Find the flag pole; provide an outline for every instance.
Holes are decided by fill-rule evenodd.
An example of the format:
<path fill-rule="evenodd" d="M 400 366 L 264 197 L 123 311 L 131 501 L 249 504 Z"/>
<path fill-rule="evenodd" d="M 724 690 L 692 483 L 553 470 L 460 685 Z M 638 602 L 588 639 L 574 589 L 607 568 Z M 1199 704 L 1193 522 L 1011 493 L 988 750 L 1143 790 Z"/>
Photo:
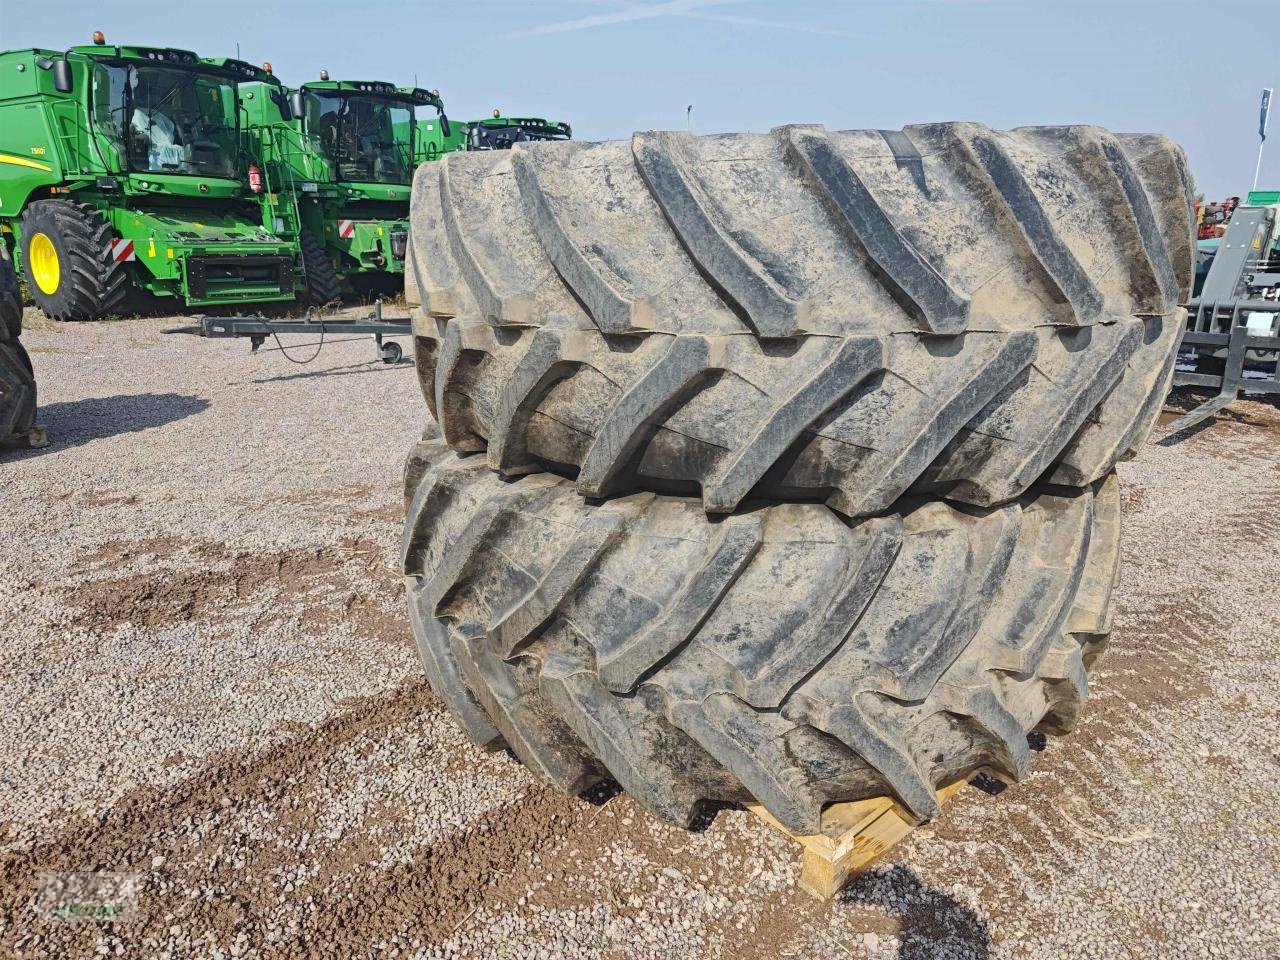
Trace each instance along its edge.
<path fill-rule="evenodd" d="M 1274 88 L 1264 88 L 1262 92 L 1259 122 L 1259 131 L 1260 141 L 1252 190 L 1257 190 L 1268 122 L 1270 103 Z"/>

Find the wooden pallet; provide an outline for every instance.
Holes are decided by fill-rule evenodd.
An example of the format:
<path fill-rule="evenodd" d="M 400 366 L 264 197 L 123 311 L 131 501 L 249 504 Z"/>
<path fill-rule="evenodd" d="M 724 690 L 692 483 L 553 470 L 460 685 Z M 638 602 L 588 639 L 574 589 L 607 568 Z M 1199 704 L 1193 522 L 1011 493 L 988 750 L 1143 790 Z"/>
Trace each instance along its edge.
<path fill-rule="evenodd" d="M 822 832 L 812 835 L 798 835 L 788 830 L 760 805 L 748 805 L 747 809 L 803 847 L 803 865 L 800 880 L 801 888 L 823 900 L 830 900 L 854 876 L 866 869 L 918 826 L 919 822 L 904 808 L 889 796 L 832 804 L 822 812 Z M 943 804 L 968 781 L 961 780 L 938 790 L 939 805 Z"/>

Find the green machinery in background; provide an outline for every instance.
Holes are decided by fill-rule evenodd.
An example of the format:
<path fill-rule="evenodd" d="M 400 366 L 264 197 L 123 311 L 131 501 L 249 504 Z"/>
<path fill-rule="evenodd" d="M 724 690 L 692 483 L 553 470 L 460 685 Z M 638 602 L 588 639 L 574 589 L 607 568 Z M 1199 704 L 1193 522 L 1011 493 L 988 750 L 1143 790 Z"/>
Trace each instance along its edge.
<path fill-rule="evenodd" d="M 60 51 L 29 49 L 0 53 L 0 233 L 39 308 L 56 320 L 91 320 L 125 309 L 131 293 L 179 298 L 190 306 L 294 299 L 297 286 L 296 243 L 278 235 L 264 215 L 260 175 L 246 160 L 241 141 L 240 85 L 252 82 L 266 89 L 276 82 L 268 71 L 234 59 L 202 58 L 186 50 L 137 46 L 108 46 L 99 32 L 91 45 Z"/>
<path fill-rule="evenodd" d="M 247 87 L 243 95 L 247 116 L 248 148 L 264 171 L 266 216 L 277 232 L 298 242 L 305 275 L 307 300 L 315 305 L 337 300 L 349 289 L 365 297 L 397 292 L 402 289 L 412 177 L 416 164 L 465 147 L 465 132 L 450 125 L 438 92 L 367 81 L 331 81 L 324 72 L 319 80 L 282 93 L 266 83 Z M 435 117 L 416 117 L 420 107 L 434 107 Z"/>
<path fill-rule="evenodd" d="M 1240 391 L 1256 395 L 1280 395 L 1280 191 L 1252 191 L 1244 204 L 1232 207 L 1219 236 L 1200 240 L 1196 280 L 1173 380 L 1174 385 L 1208 387 L 1218 391 L 1216 395 L 1170 425 L 1174 433 L 1195 425 L 1232 403 Z"/>
<path fill-rule="evenodd" d="M 491 117 L 469 122 L 465 125 L 466 146 L 467 150 L 483 150 L 508 149 L 516 142 L 567 140 L 573 135 L 569 123 L 535 118 L 504 117 L 499 109 L 495 109 Z"/>

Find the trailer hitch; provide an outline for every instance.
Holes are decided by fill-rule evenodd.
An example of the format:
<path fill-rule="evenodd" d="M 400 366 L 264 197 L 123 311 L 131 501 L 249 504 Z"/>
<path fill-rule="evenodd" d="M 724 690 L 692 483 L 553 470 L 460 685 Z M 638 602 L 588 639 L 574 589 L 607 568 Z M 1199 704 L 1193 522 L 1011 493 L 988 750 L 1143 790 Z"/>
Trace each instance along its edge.
<path fill-rule="evenodd" d="M 274 338 L 286 358 L 299 363 L 309 363 L 319 355 L 328 334 L 371 334 L 374 342 L 376 358 L 386 364 L 397 364 L 403 359 L 403 347 L 392 338 L 412 336 L 411 320 L 407 317 L 386 318 L 382 313 L 382 302 L 377 300 L 370 315 L 358 318 L 320 317 L 310 310 L 303 320 L 277 320 L 257 315 L 227 316 L 196 316 L 197 325 L 185 330 L 207 338 L 249 338 L 252 353 L 256 353 L 269 337 Z M 319 335 L 316 352 L 304 362 L 290 356 L 279 339 L 280 335 Z"/>

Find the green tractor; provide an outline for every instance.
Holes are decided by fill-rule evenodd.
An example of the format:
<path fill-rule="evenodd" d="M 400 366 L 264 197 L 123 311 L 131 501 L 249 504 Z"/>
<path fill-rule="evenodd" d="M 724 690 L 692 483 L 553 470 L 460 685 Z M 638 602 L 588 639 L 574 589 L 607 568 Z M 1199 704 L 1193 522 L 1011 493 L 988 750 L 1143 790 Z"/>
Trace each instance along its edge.
<path fill-rule="evenodd" d="M 366 296 L 399 292 L 403 285 L 412 172 L 418 163 L 465 146 L 465 133 L 450 126 L 438 92 L 367 81 L 331 81 L 323 71 L 319 80 L 285 92 L 284 102 L 269 84 L 245 89 L 249 147 L 266 175 L 266 218 L 281 234 L 295 238 L 301 251 L 308 302 L 317 305 L 339 299 L 349 289 Z M 434 108 L 436 117 L 419 119 L 415 112 L 422 107 Z"/>
<path fill-rule="evenodd" d="M 109 45 L 95 32 L 93 45 L 59 51 L 31 49 L 0 53 L 0 233 L 38 306 L 54 320 L 93 320 L 125 309 L 131 293 L 177 299 L 194 306 L 294 299 L 296 295 L 296 244 L 277 235 L 263 219 L 260 173 L 248 165 L 241 147 L 240 84 L 275 84 L 269 72 L 238 60 L 202 58 L 184 49 Z"/>
<path fill-rule="evenodd" d="M 466 150 L 485 150 L 508 149 L 516 142 L 567 140 L 573 136 L 569 123 L 533 118 L 505 117 L 499 109 L 494 109 L 491 117 L 466 123 Z"/>

